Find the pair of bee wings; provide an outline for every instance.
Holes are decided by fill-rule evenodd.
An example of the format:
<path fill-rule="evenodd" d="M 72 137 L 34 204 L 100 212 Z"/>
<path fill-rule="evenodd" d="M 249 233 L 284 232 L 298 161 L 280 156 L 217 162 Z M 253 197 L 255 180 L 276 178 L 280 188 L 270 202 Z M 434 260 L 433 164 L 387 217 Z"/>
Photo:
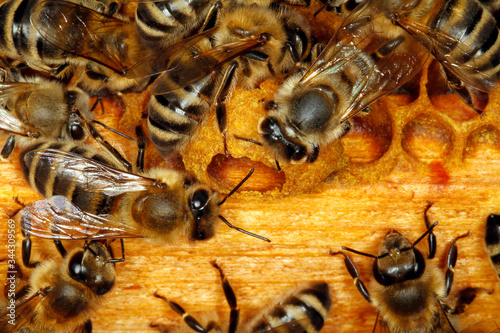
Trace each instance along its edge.
<path fill-rule="evenodd" d="M 199 80 L 224 64 L 238 56 L 247 52 L 263 43 L 259 36 L 244 38 L 236 42 L 219 45 L 212 48 L 206 52 L 193 56 L 190 51 L 192 47 L 200 41 L 213 35 L 218 29 L 213 28 L 181 40 L 172 45 L 164 46 L 154 50 L 141 49 L 142 55 L 133 55 L 138 59 L 128 60 L 132 63 L 123 63 L 122 57 L 112 43 L 106 43 L 105 36 L 126 29 L 131 33 L 137 33 L 128 26 L 134 23 L 115 17 L 110 16 L 87 7 L 65 0 L 47 0 L 38 2 L 31 12 L 31 23 L 45 40 L 56 47 L 77 57 L 81 57 L 98 63 L 130 79 L 142 78 L 161 74 L 152 88 L 152 94 L 164 94 L 184 87 Z M 173 78 L 176 85 L 171 85 L 169 78 Z"/>
<path fill-rule="evenodd" d="M 56 195 L 52 197 L 37 201 L 26 206 L 18 212 L 18 216 L 20 220 L 22 230 L 32 235 L 44 238 L 66 240 L 103 239 L 142 237 L 138 230 L 134 228 L 124 221 L 111 214 L 93 214 L 83 211 L 63 196 Z M 26 153 L 25 160 L 39 159 L 44 165 L 49 165 L 53 168 L 58 168 L 58 184 L 68 183 L 70 185 L 76 182 L 80 185 L 74 192 L 87 192 L 102 193 L 109 196 L 117 196 L 127 193 L 148 191 L 165 185 L 159 184 L 153 179 L 119 170 L 94 160 L 76 154 L 55 149 L 47 149 L 43 150 L 36 150 Z M 56 170 L 46 170 L 47 174 Z"/>
<path fill-rule="evenodd" d="M 402 19 L 397 20 L 399 26 L 394 23 L 394 15 L 401 11 L 402 5 L 400 1 L 381 0 L 367 0 L 358 5 L 344 20 L 323 51 L 313 63 L 300 81 L 305 84 L 319 75 L 325 75 L 340 72 L 354 61 L 358 61 L 356 57 L 363 54 L 371 57 L 373 61 L 364 65 L 369 66 L 367 75 L 360 77 L 353 85 L 353 92 L 349 106 L 340 116 L 341 123 L 352 117 L 378 99 L 402 86 L 414 77 L 422 68 L 432 54 L 446 66 L 453 67 L 453 72 L 466 83 L 476 87 L 481 85 L 482 79 L 471 83 L 468 73 L 474 72 L 478 73 L 477 69 L 453 60 L 448 54 L 450 49 L 450 42 L 460 43 L 455 38 L 440 32 L 435 32 L 421 24 Z M 388 47 L 397 37 L 404 40 L 398 44 L 387 54 L 377 54 L 382 47 Z M 423 45 L 432 44 L 432 51 Z M 410 25 L 412 29 L 401 28 Z M 424 39 L 430 42 L 426 44 L 422 43 Z"/>

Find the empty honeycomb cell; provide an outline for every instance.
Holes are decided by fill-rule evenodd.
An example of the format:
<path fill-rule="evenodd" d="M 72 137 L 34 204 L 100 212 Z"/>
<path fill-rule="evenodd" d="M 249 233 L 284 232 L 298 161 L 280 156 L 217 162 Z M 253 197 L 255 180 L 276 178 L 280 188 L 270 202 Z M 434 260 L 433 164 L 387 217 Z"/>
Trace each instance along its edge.
<path fill-rule="evenodd" d="M 480 159 L 484 156 L 488 156 L 494 159 L 500 159 L 500 130 L 496 127 L 492 125 L 487 125 L 479 128 L 471 132 L 467 138 L 464 153 L 464 160 L 475 159 Z"/>
<path fill-rule="evenodd" d="M 393 138 L 392 121 L 390 116 L 380 103 L 374 104 L 371 112 L 364 116 L 357 116 L 352 119 L 352 126 L 350 131 L 342 140 L 344 147 L 344 155 L 350 158 L 351 163 L 368 163 L 380 159 L 388 150 Z"/>
<path fill-rule="evenodd" d="M 443 119 L 431 114 L 425 113 L 416 117 L 403 128 L 402 137 L 402 147 L 404 151 L 417 160 L 426 163 L 430 163 L 434 161 L 440 161 L 444 163 L 450 155 L 453 148 L 454 138 L 454 132 L 450 125 Z"/>
<path fill-rule="evenodd" d="M 468 121 L 480 115 L 469 106 L 450 88 L 442 67 L 438 61 L 433 61 L 429 66 L 428 71 L 426 87 L 427 92 L 432 105 L 451 118 L 459 122 Z"/>
<path fill-rule="evenodd" d="M 271 168 L 264 164 L 259 162 L 254 162 L 247 158 L 234 158 L 221 154 L 217 154 L 212 160 L 208 167 L 208 173 L 212 178 L 220 183 L 219 187 L 228 188 L 234 188 L 248 173 L 253 168 L 255 169 L 252 175 L 244 184 L 240 189 L 246 191 L 269 191 L 275 189 L 281 190 L 286 180 L 285 173 L 279 171 L 275 168 Z"/>

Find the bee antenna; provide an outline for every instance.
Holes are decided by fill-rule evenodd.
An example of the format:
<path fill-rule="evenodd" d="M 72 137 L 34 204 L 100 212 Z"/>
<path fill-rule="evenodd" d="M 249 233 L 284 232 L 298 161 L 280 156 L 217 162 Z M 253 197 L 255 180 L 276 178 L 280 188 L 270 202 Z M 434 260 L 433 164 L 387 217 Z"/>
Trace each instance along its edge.
<path fill-rule="evenodd" d="M 324 2 L 326 3 L 314 13 L 313 17 L 315 17 L 328 6 L 328 2 Z"/>
<path fill-rule="evenodd" d="M 95 256 L 97 256 L 97 253 L 93 250 L 91 249 L 87 240 L 85 240 L 84 249 L 89 251 Z"/>
<path fill-rule="evenodd" d="M 344 246 L 342 246 L 342 249 L 346 251 L 352 252 L 360 255 L 365 256 L 376 259 L 379 259 L 379 257 L 374 255 L 358 251 Z"/>
<path fill-rule="evenodd" d="M 248 235 L 265 241 L 267 242 L 271 242 L 269 239 L 259 235 L 252 233 L 248 231 L 235 226 L 228 222 L 223 216 L 219 215 L 219 217 L 225 224 L 231 228 Z"/>
<path fill-rule="evenodd" d="M 219 207 L 221 205 L 232 195 L 248 180 L 253 173 L 255 169 L 253 168 L 252 168 L 245 178 L 230 191 L 230 193 L 225 196 L 222 201 L 218 203 Z"/>
<path fill-rule="evenodd" d="M 112 131 L 112 132 L 130 140 L 135 141 L 135 139 L 117 130 L 110 127 L 99 121 L 95 120 L 94 120 L 91 122 L 99 125 L 103 127 L 108 130 Z"/>
<path fill-rule="evenodd" d="M 432 225 L 430 226 L 424 234 L 423 234 L 413 243 L 411 248 L 412 248 L 417 244 L 428 234 L 429 234 L 438 223 L 437 221 Z"/>
<path fill-rule="evenodd" d="M 235 135 L 234 134 L 234 138 L 240 140 L 249 142 L 255 144 L 259 146 L 262 146 L 262 143 L 259 142 L 252 139 L 242 137 Z"/>

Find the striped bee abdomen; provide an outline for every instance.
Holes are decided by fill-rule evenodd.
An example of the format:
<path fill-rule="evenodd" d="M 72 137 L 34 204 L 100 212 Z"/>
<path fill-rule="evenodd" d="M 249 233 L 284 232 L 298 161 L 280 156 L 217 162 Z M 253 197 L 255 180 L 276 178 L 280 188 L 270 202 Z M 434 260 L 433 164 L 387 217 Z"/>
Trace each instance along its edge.
<path fill-rule="evenodd" d="M 85 178 L 85 173 L 81 171 L 76 171 L 63 165 L 71 165 L 72 161 L 69 157 L 55 157 L 52 152 L 46 151 L 49 149 L 56 149 L 61 151 L 74 153 L 110 166 L 120 169 L 122 168 L 109 158 L 86 146 L 78 146 L 70 143 L 54 142 L 47 143 L 39 143 L 27 149 L 20 154 L 20 158 L 23 174 L 33 188 L 47 198 L 57 195 L 63 196 L 84 211 L 93 214 L 107 214 L 112 210 L 114 202 L 117 198 L 108 195 L 103 191 L 92 191 L 92 184 L 91 180 Z M 82 161 L 75 161 L 76 169 L 86 168 Z M 33 154 L 34 150 L 38 153 Z"/>
<path fill-rule="evenodd" d="M 304 333 L 316 333 L 321 330 L 328 315 L 331 306 L 331 302 L 328 283 L 324 282 L 318 282 L 309 284 L 298 290 L 277 304 L 255 321 L 251 323 L 249 332 L 257 332 L 262 333 L 267 332 L 275 328 L 293 321 L 301 321 L 296 323 L 293 332 L 303 332 L 297 329 L 296 325 L 301 325 Z M 283 332 L 291 331 L 292 327 L 288 330 L 283 330 Z"/>

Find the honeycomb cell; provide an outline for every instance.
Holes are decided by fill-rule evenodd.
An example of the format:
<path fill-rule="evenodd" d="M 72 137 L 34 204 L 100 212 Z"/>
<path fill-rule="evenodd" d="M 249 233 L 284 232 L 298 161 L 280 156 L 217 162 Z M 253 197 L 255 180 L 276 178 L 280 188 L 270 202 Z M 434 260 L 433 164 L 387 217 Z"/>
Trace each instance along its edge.
<path fill-rule="evenodd" d="M 433 61 L 429 66 L 428 71 L 428 79 L 426 85 L 427 92 L 432 105 L 451 118 L 457 121 L 461 122 L 470 120 L 478 116 L 478 113 L 469 106 L 450 88 L 441 64 L 437 61 Z"/>
<path fill-rule="evenodd" d="M 416 117 L 403 128 L 402 137 L 402 149 L 411 156 L 420 161 L 428 164 L 432 162 L 439 161 L 445 163 L 453 148 L 454 134 L 452 127 L 443 119 L 431 114 L 425 113 Z"/>
<path fill-rule="evenodd" d="M 496 127 L 492 125 L 486 125 L 475 130 L 471 132 L 467 138 L 464 153 L 464 160 L 473 160 L 471 159 L 480 160 L 485 158 L 483 157 L 488 155 L 489 159 L 493 159 L 497 160 L 500 159 L 500 130 Z"/>
<path fill-rule="evenodd" d="M 212 162 L 208 166 L 207 171 L 210 177 L 219 182 L 219 187 L 224 188 L 234 188 L 248 173 L 254 167 L 253 175 L 242 185 L 241 190 L 248 191 L 269 191 L 275 189 L 281 190 L 286 180 L 285 174 L 262 163 L 252 161 L 248 158 L 235 158 L 221 154 L 213 156 Z"/>
<path fill-rule="evenodd" d="M 350 131 L 342 140 L 344 147 L 344 155 L 350 158 L 351 163 L 368 163 L 380 159 L 386 153 L 390 146 L 393 138 L 392 120 L 390 116 L 382 106 L 378 103 L 373 106 L 372 112 L 364 116 L 357 116 L 352 119 L 352 126 Z"/>

